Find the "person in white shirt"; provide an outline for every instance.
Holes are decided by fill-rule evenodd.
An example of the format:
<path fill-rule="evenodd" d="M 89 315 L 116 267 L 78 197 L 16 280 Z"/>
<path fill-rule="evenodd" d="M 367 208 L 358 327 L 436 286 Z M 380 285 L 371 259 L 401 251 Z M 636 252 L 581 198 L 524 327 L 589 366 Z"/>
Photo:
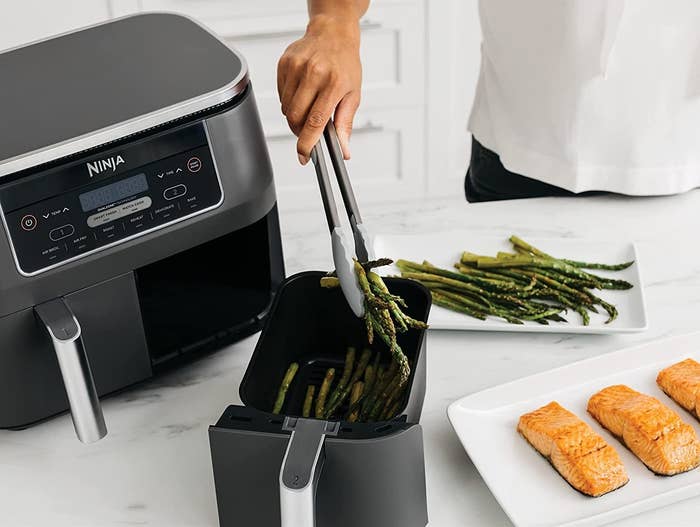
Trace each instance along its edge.
<path fill-rule="evenodd" d="M 481 72 L 468 125 L 473 137 L 472 160 L 464 183 L 468 200 L 475 201 L 554 195 L 574 195 L 603 191 L 635 196 L 678 194 L 700 186 L 700 1 L 688 0 L 480 0 L 479 9 L 483 36 Z M 306 34 L 286 50 L 278 66 L 281 107 L 293 131 L 299 136 L 297 147 L 300 160 L 304 165 L 327 120 L 334 115 L 346 159 L 350 156 L 349 142 L 353 117 L 360 101 L 359 20 L 367 8 L 370 0 L 309 0 L 310 21 Z"/>

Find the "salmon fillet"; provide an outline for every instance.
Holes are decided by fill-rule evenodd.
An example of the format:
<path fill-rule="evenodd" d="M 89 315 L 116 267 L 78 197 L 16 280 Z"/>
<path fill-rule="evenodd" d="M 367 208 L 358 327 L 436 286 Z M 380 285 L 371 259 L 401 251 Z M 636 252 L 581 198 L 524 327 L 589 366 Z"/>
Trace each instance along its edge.
<path fill-rule="evenodd" d="M 612 491 L 626 484 L 629 480 L 624 467 L 616 451 L 588 425 L 572 413 L 554 401 L 543 407 L 521 416 L 517 428 L 518 432 L 541 454 L 548 459 L 553 466 L 572 487 L 586 495 L 597 497 Z"/>
<path fill-rule="evenodd" d="M 664 392 L 681 406 L 693 414 L 700 420 L 700 363 L 692 359 L 687 359 L 662 370 L 657 377 L 657 383 Z"/>
<path fill-rule="evenodd" d="M 696 468 L 700 463 L 700 443 L 693 428 L 682 420 L 678 414 L 653 397 L 638 392 L 624 385 L 615 385 L 606 388 L 593 395 L 588 401 L 588 411 L 597 421 L 620 440 L 652 471 L 661 475 L 674 475 Z"/>

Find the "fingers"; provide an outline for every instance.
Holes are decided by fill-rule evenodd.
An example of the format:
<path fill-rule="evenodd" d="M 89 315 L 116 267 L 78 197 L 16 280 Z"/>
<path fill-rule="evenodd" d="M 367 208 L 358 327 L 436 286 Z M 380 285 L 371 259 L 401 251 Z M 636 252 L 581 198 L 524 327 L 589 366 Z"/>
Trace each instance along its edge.
<path fill-rule="evenodd" d="M 352 131 L 354 118 L 360 103 L 360 96 L 359 92 L 351 92 L 344 97 L 337 106 L 335 110 L 335 116 L 334 121 L 338 136 L 339 141 L 343 154 L 344 160 L 349 160 L 351 157 L 349 142 Z"/>
<path fill-rule="evenodd" d="M 282 113 L 286 116 L 294 100 L 294 96 L 299 86 L 302 75 L 300 67 L 301 62 L 297 59 L 284 56 L 280 61 L 278 67 L 278 92 L 280 99 Z"/>
<path fill-rule="evenodd" d="M 312 149 L 319 140 L 328 121 L 335 112 L 339 140 L 345 159 L 350 157 L 349 141 L 353 120 L 360 102 L 361 66 L 359 59 L 359 38 L 354 41 L 356 45 L 348 45 L 347 36 L 342 38 L 342 43 L 335 42 L 338 33 L 330 30 L 321 47 L 319 38 L 314 35 L 307 36 L 291 44 L 280 59 L 277 70 L 277 84 L 282 112 L 285 116 L 292 131 L 298 137 L 297 148 L 300 164 L 308 163 Z"/>
<path fill-rule="evenodd" d="M 283 109 L 284 114 L 292 131 L 298 136 L 301 132 L 305 124 L 308 115 L 311 108 L 323 87 L 318 79 L 305 76 L 300 82 L 296 91 L 291 95 L 289 103 Z"/>
<path fill-rule="evenodd" d="M 340 97 L 334 91 L 327 89 L 322 92 L 317 96 L 306 117 L 301 131 L 298 136 L 297 149 L 300 162 L 304 165 L 307 163 L 312 149 L 321 138 L 324 128 L 331 117 Z"/>

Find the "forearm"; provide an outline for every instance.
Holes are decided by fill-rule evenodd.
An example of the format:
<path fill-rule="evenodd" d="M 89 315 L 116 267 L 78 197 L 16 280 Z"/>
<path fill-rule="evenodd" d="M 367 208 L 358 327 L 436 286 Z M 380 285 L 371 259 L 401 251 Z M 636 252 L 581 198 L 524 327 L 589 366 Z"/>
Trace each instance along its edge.
<path fill-rule="evenodd" d="M 318 17 L 327 17 L 346 20 L 350 19 L 359 20 L 369 7 L 370 0 L 308 0 L 308 5 L 309 17 L 312 19 Z"/>

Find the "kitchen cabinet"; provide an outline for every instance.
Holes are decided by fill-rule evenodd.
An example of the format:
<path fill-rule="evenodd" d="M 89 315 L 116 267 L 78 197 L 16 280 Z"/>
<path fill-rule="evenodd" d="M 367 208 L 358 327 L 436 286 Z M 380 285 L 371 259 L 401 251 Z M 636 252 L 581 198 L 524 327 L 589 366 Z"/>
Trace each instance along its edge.
<path fill-rule="evenodd" d="M 395 200 L 424 195 L 427 187 L 425 164 L 426 79 L 425 56 L 426 47 L 425 20 L 426 1 L 421 0 L 375 0 L 361 22 L 363 75 L 362 107 L 355 120 L 356 129 L 351 143 L 353 159 L 348 163 L 360 202 Z M 196 18 L 216 32 L 229 44 L 242 52 L 248 61 L 275 172 L 282 210 L 304 209 L 319 201 L 313 166 L 300 167 L 297 160 L 294 137 L 281 114 L 276 81 L 277 61 L 289 44 L 303 35 L 308 20 L 305 2 L 290 2 L 286 0 L 261 0 L 254 3 L 228 0 L 140 0 L 140 9 L 177 11 Z"/>

